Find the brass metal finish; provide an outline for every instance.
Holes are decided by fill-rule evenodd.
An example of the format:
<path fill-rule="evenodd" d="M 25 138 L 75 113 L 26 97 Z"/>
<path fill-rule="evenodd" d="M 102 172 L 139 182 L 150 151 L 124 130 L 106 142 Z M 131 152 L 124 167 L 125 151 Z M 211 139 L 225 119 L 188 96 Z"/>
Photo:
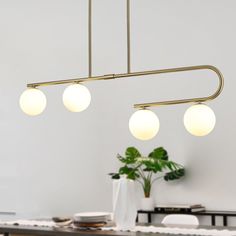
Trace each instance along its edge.
<path fill-rule="evenodd" d="M 92 75 L 92 0 L 89 0 L 88 5 L 88 74 L 90 78 Z"/>
<path fill-rule="evenodd" d="M 144 108 L 157 106 L 164 105 L 172 105 L 177 104 L 203 102 L 215 99 L 217 97 L 218 97 L 222 90 L 223 89 L 224 81 L 223 75 L 221 73 L 216 67 L 209 65 L 200 65 L 198 66 L 194 66 L 174 68 L 156 70 L 136 72 L 127 73 L 119 74 L 113 74 L 98 76 L 78 78 L 76 79 L 62 80 L 45 82 L 28 84 L 27 86 L 30 87 L 34 87 L 54 85 L 73 83 L 80 83 L 92 81 L 107 80 L 111 79 L 124 78 L 138 76 L 145 76 L 150 75 L 161 74 L 181 72 L 187 71 L 206 70 L 210 70 L 216 73 L 218 77 L 219 81 L 219 85 L 216 91 L 212 95 L 205 97 L 194 98 L 178 100 L 165 101 L 148 103 L 135 104 L 133 108 Z"/>
<path fill-rule="evenodd" d="M 136 104 L 135 103 L 134 108 L 144 108 L 157 106 L 168 105 L 172 105 L 188 103 L 199 103 L 209 101 L 214 99 L 218 97 L 222 91 L 223 90 L 224 82 L 224 78 L 222 74 L 216 67 L 209 65 L 199 65 L 201 66 L 197 66 L 185 67 L 175 68 L 160 70 L 158 74 L 165 73 L 181 72 L 199 70 L 203 70 L 205 69 L 210 70 L 216 73 L 217 77 L 218 77 L 219 83 L 217 90 L 211 95 L 206 97 L 201 97 L 185 99 L 175 100 L 165 101 L 148 103 Z"/>
<path fill-rule="evenodd" d="M 219 81 L 219 85 L 216 91 L 211 95 L 206 97 L 192 98 L 187 99 L 175 100 L 156 102 L 135 104 L 133 108 L 145 109 L 143 108 L 165 105 L 171 105 L 187 103 L 194 103 L 203 102 L 207 101 L 212 100 L 219 96 L 223 88 L 224 83 L 224 79 L 222 74 L 216 67 L 209 65 L 205 65 L 193 66 L 174 68 L 154 70 L 137 72 L 131 72 L 130 37 L 130 0 L 127 0 L 127 16 L 126 14 L 127 20 L 127 73 L 116 74 L 112 74 L 97 76 L 92 76 L 92 0 L 87 0 L 89 1 L 88 10 L 88 58 L 89 56 L 88 65 L 88 77 L 77 78 L 73 79 L 53 81 L 35 83 L 31 83 L 26 86 L 33 88 L 44 86 L 65 84 L 72 83 L 80 83 L 92 81 L 107 80 L 111 79 L 124 78 L 138 76 L 143 76 L 168 73 L 172 73 L 189 71 L 204 70 L 210 70 L 216 73 L 218 77 Z"/>
<path fill-rule="evenodd" d="M 130 47 L 130 0 L 127 0 L 127 8 L 126 6 L 127 12 L 127 73 L 130 73 L 131 71 L 131 62 Z"/>

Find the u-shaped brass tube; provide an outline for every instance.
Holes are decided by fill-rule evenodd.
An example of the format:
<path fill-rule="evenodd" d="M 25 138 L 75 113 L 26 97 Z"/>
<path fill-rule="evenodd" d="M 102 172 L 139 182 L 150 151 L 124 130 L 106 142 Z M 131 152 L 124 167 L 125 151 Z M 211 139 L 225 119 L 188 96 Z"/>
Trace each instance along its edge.
<path fill-rule="evenodd" d="M 222 73 L 215 67 L 211 65 L 201 65 L 197 66 L 194 66 L 174 68 L 156 70 L 136 72 L 127 73 L 119 74 L 112 74 L 100 76 L 89 77 L 73 79 L 65 80 L 52 81 L 46 82 L 37 83 L 33 83 L 26 85 L 29 87 L 34 87 L 54 85 L 62 84 L 75 83 L 81 83 L 85 82 L 103 80 L 107 80 L 119 78 L 124 78 L 138 76 L 142 76 L 159 74 L 163 74 L 181 72 L 187 71 L 204 70 L 210 70 L 216 73 L 218 77 L 219 81 L 219 85 L 217 89 L 212 95 L 205 97 L 193 98 L 177 100 L 166 101 L 146 103 L 135 104 L 133 108 L 144 108 L 165 105 L 171 105 L 187 103 L 202 102 L 212 100 L 219 96 L 223 88 L 224 83 L 224 79 Z"/>
<path fill-rule="evenodd" d="M 186 71 L 203 70 L 207 69 L 212 71 L 215 72 L 219 80 L 219 84 L 217 89 L 212 95 L 205 97 L 192 98 L 186 99 L 175 100 L 156 102 L 147 103 L 135 104 L 134 107 L 137 108 L 143 108 L 156 106 L 167 105 L 171 105 L 189 103 L 194 103 L 203 102 L 207 101 L 212 100 L 219 96 L 223 89 L 224 83 L 224 78 L 221 72 L 215 67 L 211 65 L 201 65 L 199 66 L 182 67 L 178 68 L 162 69 L 163 70 L 151 71 L 154 73 L 148 73 L 150 72 L 145 73 L 145 75 L 150 74 L 158 74 L 167 73 L 182 72 Z"/>

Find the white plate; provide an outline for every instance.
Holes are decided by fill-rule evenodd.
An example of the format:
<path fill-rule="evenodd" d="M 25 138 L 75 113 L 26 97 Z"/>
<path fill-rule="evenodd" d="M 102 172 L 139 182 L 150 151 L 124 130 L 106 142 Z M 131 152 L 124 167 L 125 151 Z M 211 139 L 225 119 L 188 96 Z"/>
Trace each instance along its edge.
<path fill-rule="evenodd" d="M 84 212 L 82 213 L 78 213 L 74 214 L 74 218 L 76 221 L 83 222 L 102 222 L 106 221 L 111 220 L 111 213 L 103 212 Z"/>
<path fill-rule="evenodd" d="M 83 213 L 78 213 L 74 214 L 74 217 L 89 218 L 104 217 L 110 217 L 111 213 L 105 212 L 81 212 Z"/>

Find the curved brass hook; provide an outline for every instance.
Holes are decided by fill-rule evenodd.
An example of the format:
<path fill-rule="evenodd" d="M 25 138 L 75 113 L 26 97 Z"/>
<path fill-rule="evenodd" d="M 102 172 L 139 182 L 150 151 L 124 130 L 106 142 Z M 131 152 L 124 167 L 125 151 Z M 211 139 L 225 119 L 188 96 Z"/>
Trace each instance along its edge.
<path fill-rule="evenodd" d="M 187 99 L 175 100 L 156 102 L 146 103 L 136 104 L 135 103 L 134 108 L 144 108 L 157 106 L 166 105 L 171 105 L 189 103 L 193 103 L 203 102 L 207 101 L 212 100 L 219 96 L 222 91 L 224 84 L 224 78 L 221 72 L 215 67 L 211 65 L 202 65 L 198 66 L 194 66 L 186 67 L 174 68 L 158 70 L 154 71 L 144 72 L 138 75 L 146 75 L 168 73 L 181 72 L 186 71 L 203 70 L 207 69 L 212 71 L 216 73 L 218 77 L 219 81 L 219 84 L 217 89 L 212 95 L 205 97 L 193 98 Z"/>

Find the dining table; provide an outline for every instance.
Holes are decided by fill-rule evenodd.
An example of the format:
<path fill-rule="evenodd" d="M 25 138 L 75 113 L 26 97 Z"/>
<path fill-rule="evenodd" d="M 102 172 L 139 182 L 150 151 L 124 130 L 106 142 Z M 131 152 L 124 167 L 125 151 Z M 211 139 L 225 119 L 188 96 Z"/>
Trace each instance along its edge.
<path fill-rule="evenodd" d="M 0 234 L 3 234 L 5 236 L 33 236 L 86 236 L 153 236 L 154 234 L 150 232 L 140 232 L 120 231 L 112 230 L 96 229 L 90 230 L 68 227 L 46 227 L 40 226 L 14 225 L 0 224 Z M 218 230 L 222 232 L 236 232 L 236 227 L 212 226 L 205 226 L 201 225 L 197 227 L 200 230 L 204 229 L 209 230 Z M 179 234 L 173 233 L 155 233 L 155 236 L 171 236 L 182 235 L 180 232 Z M 152 224 L 152 226 L 160 228 L 166 228 L 167 226 L 160 224 Z M 221 236 L 228 235 L 236 235 L 236 234 L 230 234 L 222 233 Z M 137 224 L 143 226 L 150 226 L 150 224 Z M 186 235 L 194 235 L 192 234 L 183 234 Z M 191 226 L 186 227 L 191 229 Z M 197 235 L 199 234 L 194 234 Z"/>

